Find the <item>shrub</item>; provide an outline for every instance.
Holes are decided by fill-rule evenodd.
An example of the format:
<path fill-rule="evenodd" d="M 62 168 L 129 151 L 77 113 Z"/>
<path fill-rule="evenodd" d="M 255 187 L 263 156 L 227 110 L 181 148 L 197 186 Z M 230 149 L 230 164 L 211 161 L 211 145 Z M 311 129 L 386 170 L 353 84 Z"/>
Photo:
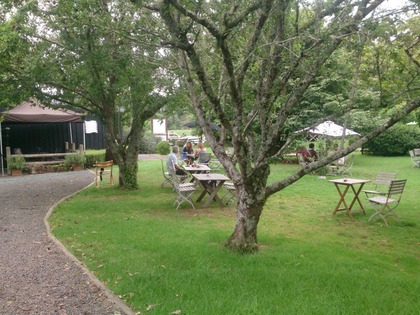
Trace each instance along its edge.
<path fill-rule="evenodd" d="M 399 124 L 392 127 L 383 133 L 379 136 L 367 142 L 363 147 L 363 149 L 367 149 L 370 154 L 382 156 L 397 156 L 406 155 L 408 151 L 414 148 L 420 147 L 420 129 L 415 126 L 410 126 Z"/>
<path fill-rule="evenodd" d="M 16 169 L 21 170 L 24 168 L 25 164 L 25 158 L 21 155 L 14 155 L 16 156 L 9 157 L 7 160 L 7 162 L 8 168 L 12 169 Z"/>
<path fill-rule="evenodd" d="M 82 153 L 78 152 L 78 153 L 71 154 L 67 154 L 65 157 L 65 165 L 71 166 L 74 165 L 84 165 L 86 161 L 86 158 L 84 153 Z"/>
<path fill-rule="evenodd" d="M 85 165 L 86 167 L 91 168 L 97 162 L 104 162 L 105 160 L 105 150 L 90 150 L 85 153 L 86 160 Z"/>
<path fill-rule="evenodd" d="M 161 155 L 166 155 L 170 153 L 170 146 L 169 142 L 165 141 L 162 141 L 158 143 L 157 148 L 157 153 Z"/>

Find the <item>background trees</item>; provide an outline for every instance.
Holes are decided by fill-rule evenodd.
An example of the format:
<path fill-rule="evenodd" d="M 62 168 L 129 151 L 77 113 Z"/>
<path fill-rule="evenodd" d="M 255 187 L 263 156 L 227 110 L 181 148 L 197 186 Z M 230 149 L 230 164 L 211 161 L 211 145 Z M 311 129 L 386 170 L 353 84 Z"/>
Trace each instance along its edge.
<path fill-rule="evenodd" d="M 359 71 L 365 63 L 365 40 L 372 47 L 378 47 L 380 39 L 378 35 L 367 37 L 370 29 L 376 32 L 389 13 L 384 14 L 375 12 L 384 1 L 319 1 L 310 3 L 303 1 L 247 1 L 224 3 L 218 1 L 202 2 L 181 2 L 177 0 L 163 0 L 158 4 L 149 1 L 145 6 L 160 13 L 170 35 L 165 41 L 178 52 L 186 86 L 200 123 L 213 150 L 234 182 L 238 194 L 237 219 L 234 231 L 226 243 L 230 247 L 243 250 L 254 250 L 257 246 L 257 228 L 260 216 L 267 198 L 298 180 L 303 176 L 341 156 L 348 154 L 367 141 L 381 133 L 419 106 L 420 101 L 417 89 L 408 89 L 409 81 L 415 80 L 419 69 L 410 63 L 408 56 L 400 56 L 402 63 L 412 70 L 401 80 L 406 83 L 402 92 L 390 102 L 388 95 L 393 94 L 392 85 L 385 85 L 382 77 L 380 86 L 366 82 L 365 91 L 379 90 L 379 97 L 373 93 L 360 93 L 360 99 L 366 101 L 358 103 Z M 269 159 L 285 152 L 295 136 L 294 130 L 330 116 L 347 123 L 354 109 L 371 110 L 379 104 L 384 107 L 400 103 L 407 105 L 395 111 L 390 119 L 358 141 L 338 153 L 312 164 L 289 177 L 268 186 L 267 179 L 270 172 Z M 217 142 L 207 123 L 210 117 L 216 117 L 231 136 L 235 154 L 233 159 L 226 154 L 223 146 Z M 377 79 L 384 71 L 379 64 L 375 69 Z M 393 39 L 389 33 L 384 45 L 389 46 Z M 413 36 L 407 36 L 409 41 L 413 46 Z"/>
<path fill-rule="evenodd" d="M 137 188 L 137 157 L 144 124 L 155 113 L 164 106 L 171 94 L 171 85 L 167 83 L 171 76 L 169 67 L 165 66 L 165 58 L 160 51 L 153 35 L 154 27 L 146 12 L 134 11 L 132 7 L 124 1 L 83 0 L 81 1 L 48 1 L 30 2 L 27 9 L 20 12 L 22 19 L 16 22 L 19 26 L 15 33 L 30 44 L 30 54 L 24 59 L 25 65 L 19 76 L 20 82 L 33 94 L 41 100 L 54 106 L 63 106 L 75 108 L 93 113 L 104 121 L 106 128 L 105 139 L 120 170 L 119 180 L 120 186 L 130 189 Z M 121 137 L 117 126 L 120 120 L 129 127 L 126 137 Z M 15 72 L 22 65 L 14 62 Z"/>

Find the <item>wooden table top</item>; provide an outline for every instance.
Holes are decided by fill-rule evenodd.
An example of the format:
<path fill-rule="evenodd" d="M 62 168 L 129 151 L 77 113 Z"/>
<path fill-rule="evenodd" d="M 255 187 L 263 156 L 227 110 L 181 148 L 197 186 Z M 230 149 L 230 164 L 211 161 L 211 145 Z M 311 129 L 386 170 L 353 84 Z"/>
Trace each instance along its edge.
<path fill-rule="evenodd" d="M 201 181 L 209 180 L 214 181 L 219 181 L 221 180 L 226 181 L 231 179 L 223 174 L 211 173 L 213 174 L 193 174 L 192 176 L 198 180 Z"/>

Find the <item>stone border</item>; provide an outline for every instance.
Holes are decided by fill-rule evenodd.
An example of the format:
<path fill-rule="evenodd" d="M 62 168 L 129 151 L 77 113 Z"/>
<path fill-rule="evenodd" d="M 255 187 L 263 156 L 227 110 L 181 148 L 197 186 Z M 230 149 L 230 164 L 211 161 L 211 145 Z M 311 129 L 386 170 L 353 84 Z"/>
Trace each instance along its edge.
<path fill-rule="evenodd" d="M 87 275 L 90 279 L 107 297 L 110 301 L 116 305 L 121 309 L 128 315 L 136 315 L 136 313 L 123 301 L 110 290 L 81 262 L 51 233 L 51 228 L 48 221 L 54 210 L 60 203 L 70 198 L 80 192 L 88 188 L 94 184 L 94 182 L 87 186 L 77 191 L 70 195 L 63 198 L 54 204 L 48 211 L 44 218 L 44 222 L 47 231 L 47 235 L 67 257 L 77 266 L 82 269 L 83 273 Z"/>

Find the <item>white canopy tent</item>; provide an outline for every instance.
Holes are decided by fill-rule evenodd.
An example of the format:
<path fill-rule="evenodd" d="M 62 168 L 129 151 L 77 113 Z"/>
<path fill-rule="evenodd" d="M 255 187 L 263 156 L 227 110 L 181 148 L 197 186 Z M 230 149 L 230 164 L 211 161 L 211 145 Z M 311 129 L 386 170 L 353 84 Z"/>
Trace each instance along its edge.
<path fill-rule="evenodd" d="M 345 129 L 341 126 L 331 121 L 326 121 L 312 128 L 305 128 L 301 130 L 300 130 L 296 133 L 307 133 L 315 136 L 319 136 L 339 138 L 343 136 L 360 136 L 360 134 L 352 130 L 347 128 Z"/>

